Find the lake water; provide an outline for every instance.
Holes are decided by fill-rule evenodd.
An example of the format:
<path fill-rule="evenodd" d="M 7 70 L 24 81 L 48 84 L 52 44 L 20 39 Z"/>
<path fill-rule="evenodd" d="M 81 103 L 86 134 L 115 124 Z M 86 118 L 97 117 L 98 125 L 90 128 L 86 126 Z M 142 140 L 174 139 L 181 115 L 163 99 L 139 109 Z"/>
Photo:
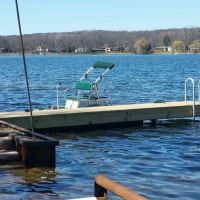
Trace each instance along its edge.
<path fill-rule="evenodd" d="M 194 200 L 199 199 L 200 189 L 199 185 L 200 179 L 200 124 L 199 117 L 194 125 L 192 121 L 168 120 L 160 120 L 154 125 L 147 121 L 140 127 L 123 127 L 119 126 L 85 131 L 62 131 L 46 132 L 45 134 L 60 140 L 60 145 L 56 149 L 56 168 L 37 168 L 27 169 L 20 165 L 9 166 L 5 165 L 0 165 L 0 199 L 64 199 L 93 196 L 93 181 L 96 174 L 101 174 L 150 199 L 169 199 Z M 198 82 L 200 78 L 200 55 L 72 55 L 59 55 L 55 56 L 26 56 L 31 97 L 33 108 L 45 107 L 56 104 L 56 86 L 59 82 L 59 103 L 64 105 L 64 90 L 68 87 L 74 87 L 75 83 L 86 70 L 96 61 L 106 61 L 115 63 L 115 67 L 102 79 L 110 94 L 114 105 L 121 104 L 148 103 L 158 100 L 167 101 L 177 101 L 184 100 L 184 84 L 186 79 L 190 77 L 194 79 L 195 83 L 196 100 L 198 100 Z M 28 104 L 22 58 L 21 56 L 0 56 L 0 111 L 9 111 L 24 110 L 28 108 Z M 188 82 L 188 98 L 192 100 L 192 84 Z M 109 193 L 109 199 L 120 199 L 113 195 Z"/>

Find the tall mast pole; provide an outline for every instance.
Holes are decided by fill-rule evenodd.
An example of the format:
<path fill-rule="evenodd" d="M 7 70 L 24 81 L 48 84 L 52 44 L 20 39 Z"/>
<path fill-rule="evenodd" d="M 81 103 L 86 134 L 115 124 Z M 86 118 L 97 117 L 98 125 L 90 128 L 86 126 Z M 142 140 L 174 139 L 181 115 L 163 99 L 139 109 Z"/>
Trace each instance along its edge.
<path fill-rule="evenodd" d="M 33 138 L 34 140 L 35 136 L 33 122 L 32 108 L 30 95 L 29 86 L 27 73 L 26 64 L 24 49 L 22 34 L 20 20 L 18 5 L 18 4 L 17 0 L 15 0 L 16 6 L 17 16 L 18 20 L 18 24 L 20 35 L 21 42 L 22 52 L 23 57 L 24 69 L 25 76 L 26 80 L 26 84 L 28 96 L 29 105 L 30 115 L 31 123 Z"/>

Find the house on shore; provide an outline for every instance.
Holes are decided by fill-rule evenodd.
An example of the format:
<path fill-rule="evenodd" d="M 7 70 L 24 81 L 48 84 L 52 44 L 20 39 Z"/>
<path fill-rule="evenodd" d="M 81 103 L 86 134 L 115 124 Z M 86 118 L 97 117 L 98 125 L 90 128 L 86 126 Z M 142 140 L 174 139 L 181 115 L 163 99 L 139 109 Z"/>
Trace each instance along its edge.
<path fill-rule="evenodd" d="M 163 52 L 171 52 L 172 50 L 172 48 L 167 46 L 162 46 L 158 47 L 155 47 L 155 49 Z"/>
<path fill-rule="evenodd" d="M 84 53 L 90 51 L 86 48 L 78 48 L 73 51 L 76 53 Z"/>
<path fill-rule="evenodd" d="M 3 53 L 12 52 L 10 48 L 9 47 L 7 48 L 0 48 L 0 53 Z"/>

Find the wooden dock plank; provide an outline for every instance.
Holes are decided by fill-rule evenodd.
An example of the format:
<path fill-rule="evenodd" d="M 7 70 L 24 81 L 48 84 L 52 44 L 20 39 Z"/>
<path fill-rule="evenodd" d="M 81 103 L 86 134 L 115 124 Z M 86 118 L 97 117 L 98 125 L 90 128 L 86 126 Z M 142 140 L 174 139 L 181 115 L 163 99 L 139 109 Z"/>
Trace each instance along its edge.
<path fill-rule="evenodd" d="M 193 103 L 189 102 L 181 101 L 179 102 L 154 103 L 140 104 L 120 105 L 114 106 L 109 106 L 93 107 L 73 109 L 46 110 L 40 111 L 33 111 L 33 119 L 35 128 L 49 128 L 56 127 L 75 126 L 95 124 L 113 123 L 122 122 L 127 122 L 144 120 L 163 119 L 176 118 L 193 117 Z M 9 123 L 14 124 L 21 127 L 29 129 L 31 128 L 30 120 L 30 116 L 29 112 L 0 112 L 0 119 Z M 200 102 L 195 102 L 196 115 L 199 116 L 200 114 Z"/>

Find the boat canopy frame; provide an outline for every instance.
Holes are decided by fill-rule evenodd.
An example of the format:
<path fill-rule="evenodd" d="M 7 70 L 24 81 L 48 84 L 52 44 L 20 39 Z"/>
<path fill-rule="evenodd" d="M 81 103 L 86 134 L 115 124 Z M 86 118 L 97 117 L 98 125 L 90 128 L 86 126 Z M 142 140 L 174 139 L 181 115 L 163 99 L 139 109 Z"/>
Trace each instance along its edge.
<path fill-rule="evenodd" d="M 102 68 L 106 70 L 102 72 L 93 83 L 93 84 L 95 83 L 96 85 L 98 81 L 103 79 L 101 78 L 107 73 L 114 67 L 114 63 L 106 62 L 98 61 L 94 63 L 82 76 L 79 81 L 81 82 L 82 81 L 85 79 L 87 79 L 88 74 L 94 69 L 97 68 Z"/>
<path fill-rule="evenodd" d="M 104 86 L 103 85 L 104 89 L 102 90 L 100 90 L 97 85 L 97 84 L 100 80 L 102 81 L 103 76 L 107 73 L 114 67 L 114 64 L 115 63 L 98 61 L 99 62 L 95 62 L 81 77 L 78 82 L 76 82 L 75 88 L 72 89 L 68 88 L 65 91 L 66 104 L 67 106 L 66 106 L 68 109 L 68 104 L 67 101 L 71 101 L 72 103 L 72 105 L 75 101 L 80 103 L 81 102 L 86 102 L 84 103 L 88 106 L 96 106 L 100 105 L 100 102 L 104 102 L 105 105 L 108 105 L 108 102 L 111 106 L 112 105 L 112 101 L 110 100 L 110 96 L 108 92 L 106 90 Z M 96 69 L 99 68 L 103 69 L 103 72 L 92 82 L 87 82 L 87 79 L 88 75 L 92 70 Z M 75 90 L 75 95 L 67 95 L 68 91 L 72 91 L 70 90 Z M 70 107 L 71 109 L 71 104 Z"/>

